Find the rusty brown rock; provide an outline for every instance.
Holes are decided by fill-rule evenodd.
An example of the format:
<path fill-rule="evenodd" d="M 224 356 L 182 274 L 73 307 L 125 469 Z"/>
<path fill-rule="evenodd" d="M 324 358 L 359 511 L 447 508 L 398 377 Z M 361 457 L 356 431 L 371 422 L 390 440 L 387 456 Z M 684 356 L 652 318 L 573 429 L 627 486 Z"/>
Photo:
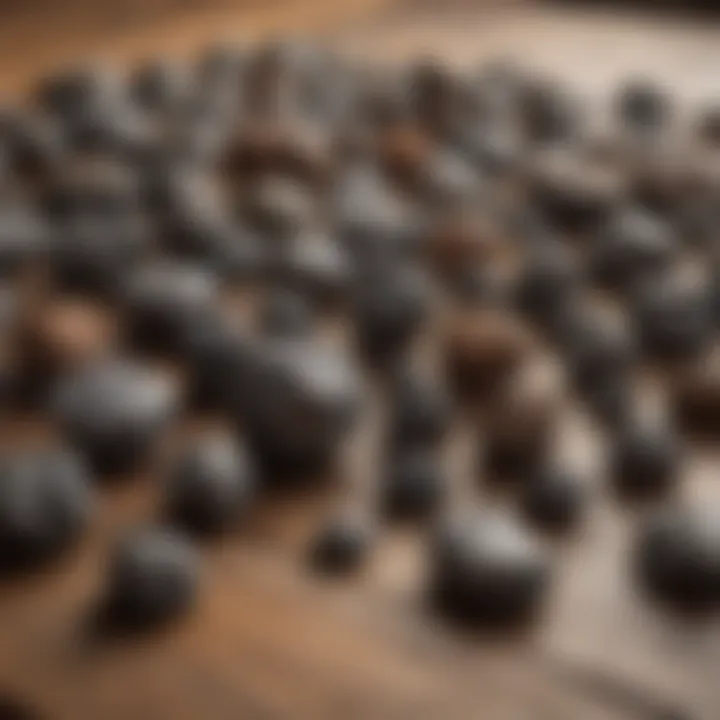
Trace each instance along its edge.
<path fill-rule="evenodd" d="M 384 130 L 377 139 L 377 152 L 383 166 L 390 177 L 405 185 L 416 186 L 423 175 L 430 161 L 434 143 L 425 131 L 414 125 L 401 123 Z"/>
<path fill-rule="evenodd" d="M 521 439 L 541 435 L 551 430 L 556 420 L 563 398 L 564 385 L 561 371 L 557 364 L 534 357 L 529 357 L 513 371 L 504 390 L 489 407 L 486 416 L 486 426 L 489 432 L 496 437 Z"/>
<path fill-rule="evenodd" d="M 484 415 L 484 429 L 487 442 L 485 452 L 485 469 L 491 479 L 522 476 L 533 471 L 546 456 L 551 446 L 557 426 L 563 395 L 562 377 L 557 366 L 534 358 L 528 358 L 510 376 L 499 393 L 494 396 Z"/>
<path fill-rule="evenodd" d="M 332 165 L 332 148 L 331 139 L 313 126 L 298 121 L 281 123 L 264 120 L 244 125 L 237 130 L 229 144 L 225 160 L 225 170 L 234 176 L 253 177 L 259 174 L 270 173 L 286 174 L 301 181 L 313 183 L 322 183 L 328 178 Z"/>
<path fill-rule="evenodd" d="M 112 347 L 116 328 L 106 310 L 85 300 L 65 298 L 42 304 L 30 313 L 20 329 L 20 351 L 25 363 L 38 369 L 42 367 L 55 371 L 73 367 L 87 361 L 99 358 Z"/>
<path fill-rule="evenodd" d="M 671 390 L 673 412 L 680 427 L 691 434 L 710 438 L 720 437 L 720 368 L 716 362 L 706 360 L 697 364 L 677 378 Z"/>
<path fill-rule="evenodd" d="M 504 313 L 493 310 L 463 312 L 451 321 L 445 340 L 445 363 L 450 382 L 462 397 L 482 398 L 494 393 L 510 376 L 532 347 L 533 341 L 530 331 L 523 323 Z"/>
<path fill-rule="evenodd" d="M 431 229 L 427 241 L 427 250 L 428 260 L 436 271 L 445 276 L 452 276 L 469 267 L 483 264 L 494 258 L 499 258 L 502 254 L 503 236 L 494 222 L 484 213 L 468 206 L 461 206 L 450 211 L 441 216 Z"/>

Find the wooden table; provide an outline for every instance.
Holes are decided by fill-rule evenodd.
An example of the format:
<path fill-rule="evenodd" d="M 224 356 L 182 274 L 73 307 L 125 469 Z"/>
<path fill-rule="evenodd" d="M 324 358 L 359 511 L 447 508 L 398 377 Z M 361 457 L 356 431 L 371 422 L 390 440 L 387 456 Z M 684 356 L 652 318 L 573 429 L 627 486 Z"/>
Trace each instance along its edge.
<path fill-rule="evenodd" d="M 626 553 L 634 517 L 600 493 L 589 521 L 578 541 L 554 548 L 558 565 L 546 619 L 531 636 L 497 639 L 469 636 L 443 624 L 424 608 L 422 537 L 405 531 L 384 530 L 366 574 L 348 583 L 323 582 L 310 576 L 302 560 L 305 544 L 328 500 L 321 496 L 268 501 L 244 533 L 205 549 L 203 592 L 198 612 L 172 631 L 139 642 L 97 643 L 87 631 L 86 620 L 99 586 L 105 548 L 119 526 L 152 516 L 156 487 L 148 478 L 102 492 L 92 531 L 77 553 L 51 572 L 5 585 L 0 593 L 0 690 L 52 720 L 331 719 L 526 720 L 660 720 L 675 707 L 686 710 L 689 718 L 720 719 L 720 625 L 664 618 L 635 597 L 628 576 Z M 72 23 L 50 6 L 43 23 L 19 14 L 0 28 L 0 84 L 11 95 L 22 90 L 37 72 L 93 54 L 128 61 L 162 50 L 183 55 L 214 37 L 253 37 L 290 29 L 332 38 L 349 50 L 399 58 L 420 50 L 441 51 L 461 63 L 499 54 L 521 57 L 588 87 L 604 89 L 624 70 L 649 71 L 675 83 L 690 100 L 720 92 L 720 30 L 714 27 L 577 13 L 511 5 L 481 11 L 456 2 L 442 11 L 381 0 L 318 1 L 278 0 L 239 8 L 196 11 L 116 24 L 111 19 Z M 688 469 L 687 492 L 716 493 L 718 458 L 704 450 Z M 593 444 L 581 421 L 568 423 L 567 446 L 592 464 Z M 31 424 L 11 431 L 22 437 L 43 430 Z"/>

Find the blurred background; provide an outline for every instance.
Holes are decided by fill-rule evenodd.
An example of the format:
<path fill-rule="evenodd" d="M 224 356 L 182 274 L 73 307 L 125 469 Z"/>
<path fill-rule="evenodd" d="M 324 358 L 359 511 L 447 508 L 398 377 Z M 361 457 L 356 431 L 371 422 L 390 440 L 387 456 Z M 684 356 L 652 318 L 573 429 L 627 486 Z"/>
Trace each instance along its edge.
<path fill-rule="evenodd" d="M 366 604 L 361 594 L 337 592 L 306 586 L 295 565 L 265 554 L 279 536 L 288 535 L 287 547 L 295 546 L 294 505 L 279 503 L 269 519 L 262 515 L 263 531 L 238 562 L 233 548 L 222 544 L 206 562 L 216 582 L 202 614 L 164 644 L 121 650 L 122 664 L 115 652 L 85 651 L 74 638 L 76 609 L 96 583 L 95 549 L 91 550 L 71 587 L 62 585 L 62 571 L 46 585 L 34 580 L 9 589 L 0 599 L 0 639 L 3 643 L 2 607 L 14 618 L 10 652 L 0 651 L 0 681 L 29 693 L 18 698 L 32 702 L 36 672 L 55 717 L 76 720 L 218 718 L 320 718 L 472 720 L 467 712 L 487 691 L 490 720 L 718 720 L 720 695 L 709 679 L 717 673 L 719 633 L 667 623 L 638 610 L 617 567 L 624 551 L 615 517 L 591 531 L 583 548 L 569 547 L 567 587 L 551 623 L 543 628 L 543 652 L 524 647 L 511 656 L 491 645 L 453 644 L 429 622 L 431 633 L 414 635 L 406 621 L 418 604 L 406 588 L 401 568 L 408 553 L 402 537 L 370 578 L 372 602 Z M 629 76 L 647 76 L 670 88 L 674 98 L 692 105 L 720 97 L 720 0 L 171 0 L 0 0 L 0 102 L 13 103 L 41 76 L 81 62 L 110 61 L 125 68 L 157 56 L 194 57 L 212 41 L 251 43 L 269 37 L 315 37 L 350 54 L 381 62 L 403 60 L 430 53 L 463 67 L 502 58 L 568 83 L 587 98 L 601 98 Z M 130 494 L 109 495 L 97 524 L 104 540 L 107 526 L 144 503 Z M 695 708 L 695 701 L 707 715 L 672 714 L 676 705 Z M 0 720 L 21 717 L 2 707 L 4 688 L 0 683 Z M 715 458 L 704 476 L 716 474 Z"/>
<path fill-rule="evenodd" d="M 584 80 L 612 81 L 627 68 L 683 79 L 679 91 L 703 92 L 716 83 L 716 61 L 720 54 L 714 22 L 720 13 L 720 3 L 713 0 L 453 0 L 439 3 L 431 0 L 133 0 L 97 2 L 90 0 L 4 0 L 0 5 L 0 82 L 5 93 L 21 89 L 34 74 L 63 63 L 100 55 L 129 59 L 147 56 L 159 51 L 184 54 L 214 38 L 253 38 L 270 34 L 309 34 L 334 38 L 340 44 L 367 52 L 401 55 L 420 49 L 441 49 L 445 55 L 463 61 L 486 56 L 517 56 L 568 75 L 582 74 Z"/>

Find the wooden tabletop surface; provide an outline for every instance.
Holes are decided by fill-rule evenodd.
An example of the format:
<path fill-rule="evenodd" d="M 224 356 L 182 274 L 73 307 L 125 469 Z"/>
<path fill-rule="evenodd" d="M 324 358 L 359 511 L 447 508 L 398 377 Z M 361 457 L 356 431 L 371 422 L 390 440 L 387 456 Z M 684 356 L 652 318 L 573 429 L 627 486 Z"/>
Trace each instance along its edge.
<path fill-rule="evenodd" d="M 140 641 L 98 644 L 86 630 L 88 614 L 101 582 L 104 551 L 119 527 L 152 515 L 156 490 L 153 482 L 140 480 L 102 492 L 92 531 L 77 552 L 49 573 L 4 584 L 0 591 L 0 691 L 53 720 L 335 719 L 522 720 L 655 720 L 674 718 L 720 719 L 720 625 L 666 618 L 636 598 L 628 579 L 627 550 L 634 516 L 601 495 L 581 536 L 555 548 L 557 574 L 545 619 L 530 636 L 491 639 L 466 634 L 445 626 L 424 607 L 422 540 L 414 533 L 385 530 L 365 574 L 347 583 L 322 582 L 308 574 L 303 561 L 304 544 L 328 502 L 327 496 L 270 501 L 242 534 L 205 548 L 203 588 L 198 612 L 171 631 Z M 0 86 L 12 97 L 39 72 L 94 55 L 129 62 L 158 52 L 189 54 L 212 38 L 258 37 L 279 32 L 312 33 L 338 42 L 350 51 L 397 58 L 432 49 L 464 63 L 495 55 L 515 56 L 588 86 L 606 88 L 622 71 L 647 72 L 666 78 L 692 99 L 720 93 L 720 29 L 711 25 L 530 7 L 518 2 L 481 10 L 455 1 L 439 12 L 424 4 L 378 0 L 270 0 L 211 10 L 147 14 L 144 20 L 101 13 L 82 22 L 51 6 L 41 20 L 24 12 L 8 18 L 0 28 Z M 696 454 L 686 486 L 689 493 L 716 494 L 720 458 L 707 449 Z M 593 458 L 593 434 L 570 409 L 566 445 L 589 461 Z M 44 431 L 31 422 L 5 431 L 21 436 Z"/>

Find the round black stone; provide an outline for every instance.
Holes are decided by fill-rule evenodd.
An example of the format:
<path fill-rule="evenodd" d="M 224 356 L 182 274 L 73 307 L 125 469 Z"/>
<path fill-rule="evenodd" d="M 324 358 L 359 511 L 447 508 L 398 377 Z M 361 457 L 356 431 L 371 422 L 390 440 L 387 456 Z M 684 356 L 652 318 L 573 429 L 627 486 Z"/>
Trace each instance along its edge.
<path fill-rule="evenodd" d="M 645 521 L 638 535 L 633 556 L 635 573 L 640 586 L 649 596 L 663 604 L 679 610 L 694 610 L 707 611 L 720 609 L 720 539 L 717 507 L 706 505 L 670 506 L 658 511 Z"/>
<path fill-rule="evenodd" d="M 317 535 L 311 542 L 309 552 L 310 563 L 314 569 L 325 574 L 336 575 L 341 575 L 357 571 L 367 557 L 370 546 L 370 534 L 368 528 L 358 520 L 350 518 L 341 517 L 332 520 L 320 529 Z"/>
<path fill-rule="evenodd" d="M 588 409 L 601 425 L 611 429 L 621 427 L 631 418 L 635 408 L 636 390 L 630 373 L 611 373 L 597 378 L 595 382 L 584 387 L 582 397 Z"/>
<path fill-rule="evenodd" d="M 569 306 L 576 302 L 577 294 L 581 287 L 581 279 L 576 264 L 568 253 L 560 248 L 548 247 L 529 255 L 527 263 L 520 277 L 516 291 L 516 303 L 520 310 L 530 318 L 536 321 L 542 326 L 552 329 L 556 327 Z"/>
<path fill-rule="evenodd" d="M 415 64 L 408 72 L 406 92 L 410 102 L 410 106 L 416 119 L 427 131 L 449 140 L 457 137 L 458 128 L 465 119 L 464 105 L 468 99 L 468 89 L 460 76 L 453 73 L 450 68 L 435 60 L 426 58 Z"/>
<path fill-rule="evenodd" d="M 231 436 L 223 434 L 209 434 L 197 439 L 176 458 L 169 469 L 165 490 L 165 511 L 170 520 L 188 531 L 201 534 L 215 534 L 228 529 L 246 513 L 253 498 L 256 480 L 251 461 L 244 447 Z"/>
<path fill-rule="evenodd" d="M 183 537 L 166 529 L 149 527 L 131 530 L 118 542 L 111 555 L 105 594 L 101 603 L 101 613 L 109 628 L 128 630 L 150 630 L 180 616 L 188 611 L 196 598 L 199 575 L 199 559 L 195 550 Z"/>
<path fill-rule="evenodd" d="M 611 450 L 609 467 L 612 486 L 622 498 L 639 499 L 658 496 L 670 491 L 677 481 L 683 456 L 682 445 L 678 437 L 668 425 L 636 422 L 619 430 L 614 440 L 614 445 Z"/>
<path fill-rule="evenodd" d="M 248 393 L 248 375 L 255 358 L 257 342 L 229 316 L 218 309 L 209 315 L 206 322 L 195 324 L 190 330 L 185 349 L 185 355 L 190 373 L 190 400 L 193 405 L 206 409 L 232 411 L 245 404 Z"/>
<path fill-rule="evenodd" d="M 443 439 L 451 421 L 452 401 L 449 393 L 443 383 L 432 375 L 408 369 L 401 370 L 392 388 L 389 427 L 390 442 L 393 446 L 436 445 Z"/>
<path fill-rule="evenodd" d="M 547 448 L 545 441 L 539 438 L 537 440 L 525 439 L 515 441 L 510 438 L 498 438 L 490 436 L 487 440 L 482 455 L 481 476 L 482 480 L 494 484 L 508 481 L 512 482 L 526 478 L 528 474 L 532 473 L 538 465 L 544 461 Z"/>
<path fill-rule="evenodd" d="M 565 318 L 565 324 L 559 332 L 559 341 L 573 382 L 580 391 L 596 398 L 601 396 L 597 389 L 615 390 L 612 386 L 613 378 L 626 377 L 628 372 L 632 370 L 636 359 L 636 339 L 625 322 L 616 322 L 595 313 L 579 311 L 576 313 L 572 312 Z"/>
<path fill-rule="evenodd" d="M 430 518 L 437 513 L 444 498 L 446 489 L 445 473 L 441 462 L 434 454 L 426 449 L 417 448 L 400 451 L 391 457 L 386 479 L 381 490 L 381 503 L 383 512 L 389 519 L 406 520 L 420 520 Z"/>
<path fill-rule="evenodd" d="M 643 79 L 630 80 L 619 90 L 616 101 L 617 112 L 620 120 L 628 128 L 638 130 L 657 130 L 668 122 L 672 113 L 672 102 L 663 89 L 649 80 Z"/>
<path fill-rule="evenodd" d="M 623 186 L 618 177 L 608 169 L 567 151 L 554 149 L 531 164 L 529 181 L 530 201 L 535 203 L 545 219 L 554 228 L 573 237 L 581 237 L 596 230 L 607 217 L 621 196 Z"/>
<path fill-rule="evenodd" d="M 345 356 L 319 344 L 304 340 L 269 339 L 250 364 L 247 376 L 247 393 L 235 410 L 243 419 L 251 448 L 270 477 L 309 475 L 326 468 L 334 459 L 341 440 L 354 422 L 360 399 L 359 378 L 353 365 Z"/>
<path fill-rule="evenodd" d="M 369 277 L 359 279 L 355 300 L 354 316 L 360 349 L 370 359 L 387 360 L 401 355 L 421 327 L 429 310 L 430 288 L 427 278 L 414 267 L 402 265 L 371 273 Z"/>
<path fill-rule="evenodd" d="M 38 450 L 13 453 L 0 459 L 0 571 L 14 571 L 31 568 L 62 553 L 75 541 L 88 522 L 91 508 L 90 476 L 80 458 L 67 450 Z"/>
<path fill-rule="evenodd" d="M 85 66 L 54 73 L 43 77 L 35 91 L 35 100 L 41 109 L 64 120 L 75 120 L 95 107 L 113 102 L 120 98 L 122 86 L 118 76 L 110 68 Z"/>
<path fill-rule="evenodd" d="M 592 248 L 590 261 L 592 274 L 601 285 L 622 292 L 630 292 L 646 280 L 657 276 L 669 267 L 675 255 L 677 247 L 676 239 L 669 225 L 653 214 L 636 209 L 630 209 L 618 213 L 599 234 Z"/>
<path fill-rule="evenodd" d="M 541 80 L 526 82 L 519 98 L 519 112 L 525 133 L 530 140 L 539 143 L 546 143 L 566 141 L 573 138 L 580 128 L 582 119 L 579 106 L 574 97 L 558 84 Z"/>
<path fill-rule="evenodd" d="M 159 434 L 176 411 L 176 397 L 169 380 L 127 360 L 109 360 L 83 367 L 60 380 L 52 401 L 53 409 L 63 431 L 82 453 L 96 472 L 102 475 L 114 475 L 133 471 L 147 459 Z"/>
<path fill-rule="evenodd" d="M 586 505 L 586 495 L 584 487 L 574 473 L 561 465 L 548 463 L 538 468 L 536 472 L 529 477 L 522 494 L 521 504 L 524 515 L 532 525 L 541 530 L 556 533 L 568 532 L 577 526 L 581 519 Z"/>
<path fill-rule="evenodd" d="M 138 349 L 164 353 L 183 353 L 194 325 L 205 322 L 211 313 L 218 291 L 217 277 L 203 267 L 183 262 L 168 262 L 141 266 L 128 277 L 124 291 L 124 301 L 129 343 Z"/>
<path fill-rule="evenodd" d="M 709 294 L 704 288 L 696 286 L 682 286 L 670 279 L 666 279 L 647 285 L 641 292 L 635 305 L 635 321 L 643 351 L 650 357 L 661 360 L 677 360 L 694 358 L 709 346 L 713 339 L 714 331 L 714 320 Z"/>
<path fill-rule="evenodd" d="M 540 608 L 549 581 L 549 565 L 541 547 L 511 518 L 497 512 L 488 512 L 452 519 L 439 532 L 432 549 L 430 587 L 431 596 L 440 609 L 455 619 L 494 628 L 505 626 L 523 624 L 532 618 Z"/>

